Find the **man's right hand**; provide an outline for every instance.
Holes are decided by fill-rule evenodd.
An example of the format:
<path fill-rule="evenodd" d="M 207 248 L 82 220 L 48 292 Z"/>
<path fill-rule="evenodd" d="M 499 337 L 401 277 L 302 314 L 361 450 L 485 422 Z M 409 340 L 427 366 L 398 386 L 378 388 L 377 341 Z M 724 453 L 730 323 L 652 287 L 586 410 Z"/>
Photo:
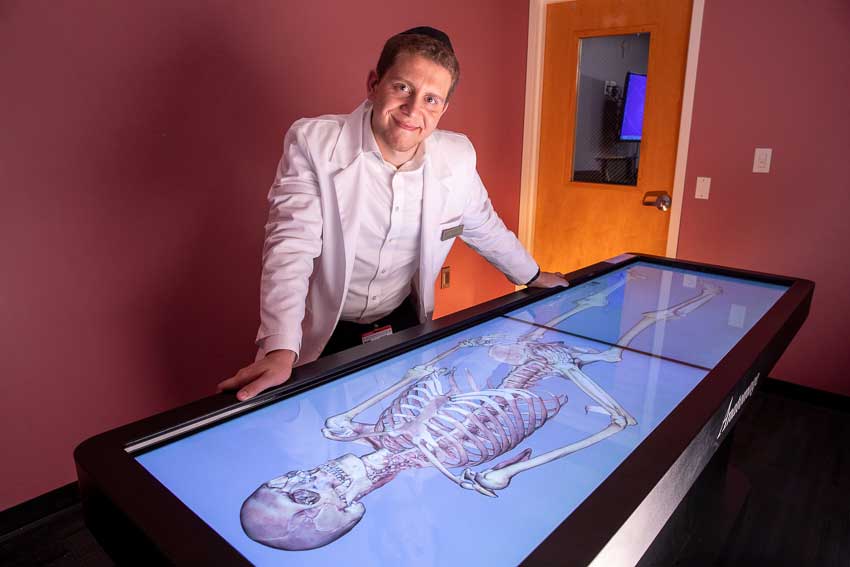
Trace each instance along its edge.
<path fill-rule="evenodd" d="M 244 401 L 253 397 L 268 388 L 282 384 L 290 378 L 296 355 L 293 351 L 285 349 L 271 351 L 263 358 L 256 361 L 252 364 L 241 369 L 233 376 L 217 384 L 217 392 L 240 388 L 236 395 L 238 400 Z"/>

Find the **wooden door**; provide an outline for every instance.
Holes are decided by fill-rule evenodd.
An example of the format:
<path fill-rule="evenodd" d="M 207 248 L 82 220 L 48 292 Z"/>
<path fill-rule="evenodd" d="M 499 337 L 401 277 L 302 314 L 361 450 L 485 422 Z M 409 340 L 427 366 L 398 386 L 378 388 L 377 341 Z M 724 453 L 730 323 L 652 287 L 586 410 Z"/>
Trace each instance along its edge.
<path fill-rule="evenodd" d="M 692 3 L 688 0 L 578 0 L 548 5 L 547 11 L 537 195 L 534 228 L 534 255 L 544 270 L 570 271 L 628 251 L 664 255 L 670 213 L 643 204 L 645 194 L 652 191 L 664 191 L 672 196 Z M 583 38 L 649 33 L 645 108 L 637 178 L 633 185 L 618 185 L 574 180 L 573 160 L 577 102 L 577 85 L 580 43 Z"/>

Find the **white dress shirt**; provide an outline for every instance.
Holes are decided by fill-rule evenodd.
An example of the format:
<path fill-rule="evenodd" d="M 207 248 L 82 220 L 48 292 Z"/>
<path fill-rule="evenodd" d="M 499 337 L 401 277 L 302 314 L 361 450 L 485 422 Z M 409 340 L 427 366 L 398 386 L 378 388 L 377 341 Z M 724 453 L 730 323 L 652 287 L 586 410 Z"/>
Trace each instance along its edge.
<path fill-rule="evenodd" d="M 397 168 L 383 159 L 371 128 L 371 112 L 364 114 L 362 143 L 368 182 L 363 188 L 365 200 L 351 279 L 342 309 L 341 320 L 363 323 L 370 323 L 390 313 L 406 299 L 411 290 L 411 283 L 419 263 L 423 178 L 424 144 L 420 144 L 411 160 Z"/>

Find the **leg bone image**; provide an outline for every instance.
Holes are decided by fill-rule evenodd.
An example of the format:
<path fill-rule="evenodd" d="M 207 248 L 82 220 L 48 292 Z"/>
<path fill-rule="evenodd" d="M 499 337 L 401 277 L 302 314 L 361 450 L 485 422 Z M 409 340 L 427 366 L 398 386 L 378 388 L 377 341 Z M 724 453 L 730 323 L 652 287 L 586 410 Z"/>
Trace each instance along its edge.
<path fill-rule="evenodd" d="M 485 336 L 462 340 L 425 364 L 410 368 L 399 381 L 346 412 L 327 418 L 322 433 L 327 440 L 356 442 L 369 448 L 363 455 L 345 454 L 310 470 L 292 471 L 261 484 L 244 502 L 239 515 L 243 529 L 251 539 L 271 547 L 290 551 L 314 549 L 328 544 L 350 532 L 366 513 L 362 499 L 409 469 L 433 468 L 462 488 L 493 498 L 522 472 L 542 466 L 600 442 L 636 423 L 636 419 L 584 371 L 590 363 L 618 364 L 626 347 L 643 331 L 659 321 L 683 318 L 723 292 L 720 287 L 702 282 L 698 294 L 670 308 L 647 313 L 610 348 L 602 351 L 543 341 L 543 327 L 518 337 Z M 557 415 L 568 401 L 566 395 L 549 393 L 540 387 L 549 380 L 567 380 L 593 401 L 584 410 L 609 417 L 604 428 L 579 440 L 532 457 L 530 448 L 521 449 L 521 444 Z M 455 368 L 442 368 L 439 362 L 457 351 L 476 348 L 485 349 L 488 357 L 510 368 L 499 383 L 481 389 L 468 371 L 459 376 Z M 607 306 L 607 297 L 636 275 L 631 273 L 608 287 L 576 301 L 574 308 L 543 325 L 553 326 L 582 311 Z M 374 423 L 357 422 L 356 417 L 372 407 L 381 411 Z M 496 464 L 481 472 L 473 469 L 495 460 Z M 518 447 L 522 450 L 508 459 L 507 453 Z"/>

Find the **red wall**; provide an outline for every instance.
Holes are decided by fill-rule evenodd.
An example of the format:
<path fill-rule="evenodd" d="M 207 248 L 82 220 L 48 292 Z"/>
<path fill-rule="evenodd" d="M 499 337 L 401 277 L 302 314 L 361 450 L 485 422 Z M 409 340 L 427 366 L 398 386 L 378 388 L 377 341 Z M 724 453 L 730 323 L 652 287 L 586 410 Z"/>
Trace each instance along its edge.
<path fill-rule="evenodd" d="M 850 6 L 846 0 L 790 1 L 757 0 L 711 0 L 706 2 L 678 253 L 680 257 L 802 277 L 817 282 L 812 311 L 806 324 L 774 371 L 772 377 L 850 396 L 850 344 L 846 317 L 850 310 L 850 221 L 850 171 L 847 166 L 850 161 L 850 114 L 847 101 L 850 85 Z M 755 147 L 774 148 L 770 174 L 751 173 Z M 696 200 L 693 196 L 696 176 L 712 177 L 710 200 Z"/>
<path fill-rule="evenodd" d="M 387 36 L 415 25 L 431 24 L 450 33 L 462 64 L 463 78 L 442 126 L 467 133 L 478 147 L 480 172 L 507 224 L 517 227 L 528 3 L 511 0 L 432 0 L 428 2 L 299 0 L 176 2 L 43 2 L 6 0 L 0 9 L 0 195 L 3 213 L 0 225 L 0 293 L 3 394 L 0 398 L 0 442 L 3 452 L 0 510 L 75 480 L 71 450 L 87 436 L 211 393 L 215 383 L 251 359 L 258 317 L 258 281 L 266 196 L 286 129 L 297 117 L 352 110 L 365 96 L 365 78 Z M 442 314 L 511 291 L 505 279 L 460 246 L 450 258 L 454 285 L 437 296 Z"/>

